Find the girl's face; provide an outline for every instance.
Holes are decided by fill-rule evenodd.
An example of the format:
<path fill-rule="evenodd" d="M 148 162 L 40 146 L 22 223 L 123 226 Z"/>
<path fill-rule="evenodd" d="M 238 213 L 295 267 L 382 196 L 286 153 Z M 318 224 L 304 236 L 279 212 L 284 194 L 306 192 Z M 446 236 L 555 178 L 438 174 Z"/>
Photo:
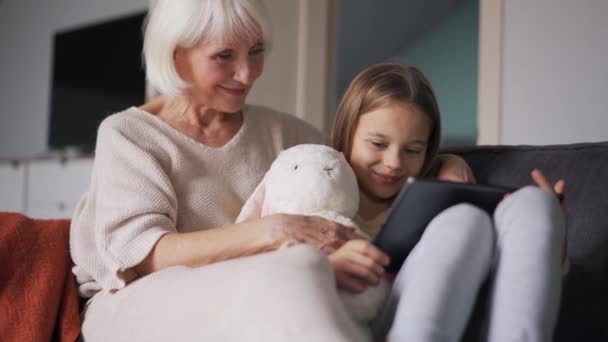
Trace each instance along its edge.
<path fill-rule="evenodd" d="M 418 176 L 424 163 L 432 123 L 428 117 L 413 106 L 401 103 L 393 103 L 360 115 L 351 142 L 349 161 L 355 172 L 362 195 L 373 201 L 382 201 L 391 200 L 400 190 L 409 176 Z"/>
<path fill-rule="evenodd" d="M 175 65 L 180 77 L 191 85 L 188 92 L 195 102 L 221 112 L 232 113 L 240 111 L 244 105 L 247 94 L 255 81 L 262 74 L 264 62 L 264 45 L 260 42 L 252 43 L 238 39 L 233 42 L 219 45 L 206 42 L 201 42 L 191 48 L 177 48 L 174 55 Z"/>

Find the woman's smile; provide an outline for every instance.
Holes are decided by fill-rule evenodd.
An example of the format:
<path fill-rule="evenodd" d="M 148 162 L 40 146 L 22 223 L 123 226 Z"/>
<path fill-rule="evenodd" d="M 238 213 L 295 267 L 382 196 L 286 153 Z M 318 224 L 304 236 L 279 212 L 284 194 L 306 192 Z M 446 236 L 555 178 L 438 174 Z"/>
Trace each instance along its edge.
<path fill-rule="evenodd" d="M 235 96 L 245 96 L 247 93 L 248 88 L 229 88 L 231 87 L 218 86 L 219 88 L 230 95 Z"/>

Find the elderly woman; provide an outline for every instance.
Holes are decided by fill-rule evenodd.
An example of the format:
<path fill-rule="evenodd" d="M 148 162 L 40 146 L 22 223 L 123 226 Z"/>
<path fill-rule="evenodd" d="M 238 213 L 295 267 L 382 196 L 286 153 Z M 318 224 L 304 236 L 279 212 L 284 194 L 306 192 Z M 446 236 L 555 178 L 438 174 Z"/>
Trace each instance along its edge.
<path fill-rule="evenodd" d="M 302 143 L 321 143 L 325 140 L 314 128 L 294 117 L 265 108 L 245 105 L 246 96 L 263 69 L 265 56 L 271 44 L 271 35 L 263 9 L 257 0 L 158 0 L 151 6 L 145 31 L 144 52 L 149 82 L 164 95 L 149 103 L 109 116 L 99 127 L 94 167 L 89 191 L 82 198 L 74 214 L 71 229 L 71 248 L 80 294 L 89 300 L 84 310 L 82 333 L 86 341 L 193 341 L 263 340 L 268 341 L 356 341 L 364 339 L 338 301 L 331 266 L 322 252 L 330 253 L 355 235 L 352 229 L 320 218 L 289 215 L 272 215 L 259 220 L 233 224 L 241 208 L 280 150 Z M 274 252 L 287 241 L 299 241 L 303 245 Z"/>
<path fill-rule="evenodd" d="M 330 289 L 334 287 L 331 270 L 323 255 L 310 247 L 301 247 L 251 258 L 236 258 L 274 250 L 288 240 L 302 241 L 328 251 L 353 236 L 353 230 L 319 218 L 278 215 L 237 225 L 233 223 L 242 205 L 258 183 L 278 152 L 295 144 L 324 142 L 320 133 L 302 121 L 266 108 L 245 106 L 246 95 L 263 70 L 265 54 L 271 43 L 267 21 L 258 1 L 169 1 L 156 1 L 151 8 L 145 33 L 144 51 L 148 78 L 151 84 L 165 95 L 139 108 L 133 107 L 109 117 L 100 125 L 93 173 L 90 188 L 77 207 L 71 227 L 71 246 L 80 295 L 90 298 L 84 314 L 83 335 L 86 340 L 118 341 L 127 340 L 161 341 L 255 339 L 286 341 L 294 333 L 304 341 L 357 339 L 349 325 Z"/>

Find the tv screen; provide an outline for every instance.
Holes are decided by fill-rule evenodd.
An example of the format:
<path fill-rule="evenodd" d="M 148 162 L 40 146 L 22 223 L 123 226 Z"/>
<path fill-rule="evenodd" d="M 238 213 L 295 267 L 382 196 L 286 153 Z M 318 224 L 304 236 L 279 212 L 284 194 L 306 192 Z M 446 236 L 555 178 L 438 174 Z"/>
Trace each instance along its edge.
<path fill-rule="evenodd" d="M 83 152 L 94 151 L 97 129 L 101 121 L 109 115 L 135 105 L 143 103 L 145 96 L 145 75 L 141 55 L 143 43 L 142 28 L 145 12 L 135 14 L 81 27 L 58 32 L 53 37 L 52 85 L 50 100 L 50 121 L 48 139 L 49 149 L 54 150 L 76 149 Z"/>

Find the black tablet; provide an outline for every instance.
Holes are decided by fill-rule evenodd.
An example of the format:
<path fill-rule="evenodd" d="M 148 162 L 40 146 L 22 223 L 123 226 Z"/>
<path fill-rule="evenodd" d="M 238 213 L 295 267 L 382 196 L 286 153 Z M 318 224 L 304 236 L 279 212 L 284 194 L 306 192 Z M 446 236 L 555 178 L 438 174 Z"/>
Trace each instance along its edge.
<path fill-rule="evenodd" d="M 388 272 L 395 272 L 399 270 L 404 261 L 421 237 L 425 229 L 432 219 L 441 212 L 451 206 L 462 203 L 469 203 L 481 208 L 491 215 L 499 202 L 504 198 L 505 195 L 515 189 L 504 187 L 450 182 L 410 177 L 394 201 L 385 221 L 373 240 L 375 245 L 389 255 L 391 262 L 387 268 Z"/>

